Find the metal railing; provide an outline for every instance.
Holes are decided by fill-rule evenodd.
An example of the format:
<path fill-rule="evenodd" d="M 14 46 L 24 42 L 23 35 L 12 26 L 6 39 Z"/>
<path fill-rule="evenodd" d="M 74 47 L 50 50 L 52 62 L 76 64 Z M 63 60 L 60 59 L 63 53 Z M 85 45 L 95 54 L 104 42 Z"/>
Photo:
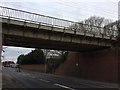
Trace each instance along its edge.
<path fill-rule="evenodd" d="M 106 29 L 106 28 L 101 27 L 97 26 L 93 26 L 86 24 L 75 22 L 67 20 L 57 18 L 43 15 L 38 14 L 25 11 L 21 10 L 19 10 L 11 8 L 0 6 L 0 16 L 4 18 L 8 18 L 21 20 L 29 22 L 33 22 L 39 24 L 52 25 L 50 26 L 55 27 L 62 28 L 66 30 L 71 30 L 77 33 L 77 32 L 84 33 L 86 36 L 86 34 L 90 34 L 95 36 L 96 35 L 104 37 L 115 37 L 115 39 L 118 35 L 118 31 L 117 28 Z"/>

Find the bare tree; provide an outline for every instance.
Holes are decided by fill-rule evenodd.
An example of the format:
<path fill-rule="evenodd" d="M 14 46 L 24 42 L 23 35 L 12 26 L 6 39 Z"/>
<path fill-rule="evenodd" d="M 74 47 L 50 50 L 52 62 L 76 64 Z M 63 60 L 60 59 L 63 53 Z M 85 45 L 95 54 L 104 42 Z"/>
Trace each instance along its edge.
<path fill-rule="evenodd" d="M 5 51 L 6 47 L 7 49 L 8 47 L 3 46 L 5 47 L 2 46 L 0 55 L 2 56 L 0 57 L 4 59 L 5 57 L 6 56 L 2 55 Z M 0 59 L 0 61 L 1 61 L 1 60 Z"/>
<path fill-rule="evenodd" d="M 60 64 L 62 62 L 62 58 L 63 60 L 65 56 L 64 54 L 68 51 L 55 50 L 43 49 L 42 49 L 44 53 L 45 59 L 45 71 L 46 73 L 51 72 L 51 69 L 54 73 L 55 71 L 56 66 Z M 61 61 L 61 62 L 60 63 L 60 61 Z"/>
<path fill-rule="evenodd" d="M 107 25 L 113 21 L 110 19 L 105 19 L 104 17 L 94 16 L 89 17 L 91 18 L 85 19 L 85 20 L 74 24 L 69 27 L 68 29 L 70 29 L 74 31 L 76 34 L 76 32 L 80 32 L 85 34 L 88 33 L 86 34 L 97 35 L 103 35 L 107 33 L 107 35 L 112 35 L 111 31 L 109 30 L 104 29 L 106 28 L 102 28 Z"/>
<path fill-rule="evenodd" d="M 103 26 L 107 25 L 113 21 L 110 19 L 106 19 L 103 17 L 95 16 L 91 16 L 91 17 L 83 21 L 84 24 L 86 24 L 94 26 L 105 27 Z"/>
<path fill-rule="evenodd" d="M 104 28 L 104 30 L 100 28 L 105 26 L 107 25 L 113 21 L 111 19 L 106 19 L 104 17 L 99 17 L 99 16 L 92 16 L 84 21 L 82 22 L 89 25 L 88 26 L 89 28 L 87 28 L 90 32 L 100 35 L 100 34 L 103 35 L 104 34 L 104 35 L 111 36 L 113 33 L 112 33 L 112 29 L 111 30 L 108 30 L 108 29 Z M 91 26 L 91 27 L 90 26 Z M 97 26 L 97 27 L 96 27 Z M 96 27 L 96 28 L 95 27 Z"/>

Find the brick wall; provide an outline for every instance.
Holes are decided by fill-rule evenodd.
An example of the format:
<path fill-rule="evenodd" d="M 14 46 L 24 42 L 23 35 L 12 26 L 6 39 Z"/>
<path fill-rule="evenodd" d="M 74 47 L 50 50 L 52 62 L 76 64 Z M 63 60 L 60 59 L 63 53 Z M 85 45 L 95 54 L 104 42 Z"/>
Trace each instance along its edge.
<path fill-rule="evenodd" d="M 57 69 L 56 70 L 55 74 L 71 76 L 78 77 L 82 78 L 95 80 L 99 81 L 114 82 L 118 82 L 118 55 L 120 59 L 120 56 L 118 54 L 117 49 L 113 48 L 109 49 L 98 51 L 82 53 L 74 52 L 69 53 L 69 54 L 66 61 Z M 78 62 L 78 66 L 76 65 Z"/>
<path fill-rule="evenodd" d="M 29 65 L 21 65 L 21 68 L 24 69 L 29 70 L 36 71 L 40 72 L 45 73 L 45 65 L 43 64 L 34 64 L 36 65 L 32 64 L 34 65 L 31 64 Z"/>

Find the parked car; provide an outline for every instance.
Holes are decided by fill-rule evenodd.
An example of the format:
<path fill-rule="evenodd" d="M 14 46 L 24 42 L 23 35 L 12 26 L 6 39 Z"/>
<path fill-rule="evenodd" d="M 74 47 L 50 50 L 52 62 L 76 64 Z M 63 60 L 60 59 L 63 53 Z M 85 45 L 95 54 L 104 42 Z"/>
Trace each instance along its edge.
<path fill-rule="evenodd" d="M 10 64 L 10 67 L 15 68 L 17 67 L 17 64 Z"/>

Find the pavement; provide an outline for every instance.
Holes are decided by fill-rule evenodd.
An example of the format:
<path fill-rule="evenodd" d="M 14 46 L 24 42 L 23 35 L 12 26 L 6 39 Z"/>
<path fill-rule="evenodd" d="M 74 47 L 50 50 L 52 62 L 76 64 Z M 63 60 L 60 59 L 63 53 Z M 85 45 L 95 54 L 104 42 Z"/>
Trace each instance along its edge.
<path fill-rule="evenodd" d="M 86 88 L 92 90 L 90 89 L 95 89 L 95 90 L 99 88 L 107 90 L 114 90 L 112 89 L 118 90 L 118 84 L 112 83 L 98 82 L 96 81 L 86 80 L 78 78 L 69 77 L 56 75 L 50 74 L 48 74 L 37 72 L 26 70 L 21 70 L 21 72 L 16 72 L 16 69 L 14 68 L 3 68 L 3 79 L 2 84 L 3 82 L 3 88 L 29 88 L 27 89 L 34 88 L 32 89 L 39 88 L 52 88 L 72 90 L 81 90 L 82 88 Z"/>

